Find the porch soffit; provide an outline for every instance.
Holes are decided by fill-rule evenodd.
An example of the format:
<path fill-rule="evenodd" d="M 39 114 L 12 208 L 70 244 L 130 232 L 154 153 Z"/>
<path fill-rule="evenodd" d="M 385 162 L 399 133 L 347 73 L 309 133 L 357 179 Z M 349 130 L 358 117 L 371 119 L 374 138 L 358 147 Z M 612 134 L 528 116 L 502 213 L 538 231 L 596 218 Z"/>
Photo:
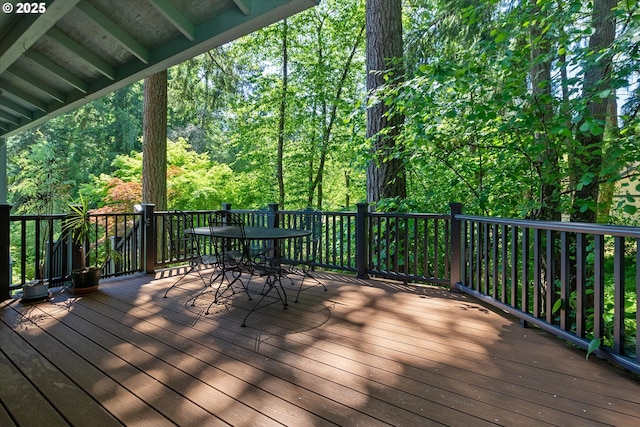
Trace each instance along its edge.
<path fill-rule="evenodd" d="M 15 0 L 3 0 L 0 13 L 0 137 L 8 137 L 153 74 L 318 4 L 320 0 L 52 0 L 41 2 L 19 2 Z"/>

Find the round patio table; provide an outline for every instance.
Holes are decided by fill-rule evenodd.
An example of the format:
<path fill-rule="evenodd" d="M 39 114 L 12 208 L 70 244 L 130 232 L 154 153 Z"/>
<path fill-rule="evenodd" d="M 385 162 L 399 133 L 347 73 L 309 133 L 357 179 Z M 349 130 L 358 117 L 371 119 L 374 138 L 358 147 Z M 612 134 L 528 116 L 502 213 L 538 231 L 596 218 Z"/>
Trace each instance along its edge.
<path fill-rule="evenodd" d="M 271 240 L 277 241 L 285 239 L 305 237 L 311 235 L 311 230 L 301 229 L 242 226 L 229 225 L 229 226 L 198 227 L 185 230 L 185 233 L 191 233 L 195 235 L 202 236 L 226 239 L 233 239 L 249 241 L 256 240 L 266 241 Z M 286 293 L 281 281 L 281 269 L 279 265 L 279 260 L 277 242 L 274 242 L 273 255 L 269 263 L 278 263 L 266 269 L 267 280 L 266 284 L 267 290 L 262 292 L 260 300 L 254 305 L 245 317 L 241 326 L 245 328 L 247 317 L 258 309 L 261 303 L 271 290 L 275 290 L 285 310 L 288 305 Z M 247 254 L 245 254 L 248 263 L 252 263 Z M 278 290 L 277 286 L 282 290 L 282 296 Z M 209 307 L 216 302 L 217 296 Z M 247 283 L 247 292 L 249 292 Z"/>
<path fill-rule="evenodd" d="M 261 240 L 277 240 L 291 238 L 298 238 L 307 236 L 311 234 L 311 230 L 286 228 L 260 227 L 247 226 L 243 227 L 235 226 L 218 226 L 214 227 L 197 227 L 192 229 L 188 229 L 184 232 L 190 232 L 196 235 L 205 236 L 211 236 L 232 239 Z"/>

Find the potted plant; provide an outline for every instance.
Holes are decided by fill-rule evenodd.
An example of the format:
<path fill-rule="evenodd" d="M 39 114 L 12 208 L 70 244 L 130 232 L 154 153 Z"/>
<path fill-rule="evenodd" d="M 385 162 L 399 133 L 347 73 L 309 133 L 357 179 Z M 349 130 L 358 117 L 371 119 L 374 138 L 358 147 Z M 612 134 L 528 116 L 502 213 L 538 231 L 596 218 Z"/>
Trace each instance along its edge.
<path fill-rule="evenodd" d="M 90 217 L 89 200 L 81 195 L 76 203 L 70 205 L 71 212 L 64 225 L 64 229 L 71 234 L 74 243 L 74 247 L 80 252 L 76 258 L 79 267 L 72 269 L 71 274 L 72 288 L 75 293 L 81 293 L 92 292 L 98 288 L 103 267 L 108 261 L 116 257 L 120 254 L 111 248 L 108 241 L 105 241 L 103 245 L 99 246 L 96 251 L 90 251 L 95 253 L 93 266 L 87 265 L 88 257 L 91 247 L 95 248 L 99 243 L 91 224 Z"/>

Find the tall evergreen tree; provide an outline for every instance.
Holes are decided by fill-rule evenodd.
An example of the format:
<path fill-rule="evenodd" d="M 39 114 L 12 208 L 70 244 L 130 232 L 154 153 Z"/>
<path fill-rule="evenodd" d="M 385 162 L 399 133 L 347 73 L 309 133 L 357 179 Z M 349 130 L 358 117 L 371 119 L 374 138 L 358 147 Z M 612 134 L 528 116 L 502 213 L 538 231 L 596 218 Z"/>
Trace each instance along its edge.
<path fill-rule="evenodd" d="M 165 70 L 145 78 L 144 85 L 143 145 L 142 202 L 155 205 L 157 210 L 165 210 L 167 206 L 167 71 Z"/>
<path fill-rule="evenodd" d="M 376 90 L 390 81 L 397 85 L 402 81 L 404 76 L 402 60 L 403 55 L 402 22 L 402 0 L 366 0 L 366 26 L 367 88 L 370 98 L 370 104 L 367 111 L 367 137 L 372 143 L 371 153 L 372 157 L 367 170 L 367 202 L 374 203 L 383 199 L 397 197 L 406 198 L 406 180 L 404 162 L 396 141 L 404 121 L 404 116 L 393 111 L 388 104 L 376 99 Z"/>

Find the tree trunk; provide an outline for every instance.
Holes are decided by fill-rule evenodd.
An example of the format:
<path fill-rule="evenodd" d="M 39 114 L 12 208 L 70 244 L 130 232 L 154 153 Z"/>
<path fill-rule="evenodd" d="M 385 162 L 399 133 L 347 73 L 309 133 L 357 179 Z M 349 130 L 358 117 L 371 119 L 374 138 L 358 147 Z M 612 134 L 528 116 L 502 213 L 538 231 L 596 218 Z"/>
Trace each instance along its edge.
<path fill-rule="evenodd" d="M 616 160 L 616 149 L 615 145 L 620 135 L 620 130 L 618 126 L 618 104 L 615 96 L 608 100 L 609 102 L 605 138 L 608 143 L 604 150 L 604 162 L 608 164 L 615 164 Z M 597 218 L 598 222 L 610 223 L 611 219 L 611 210 L 613 203 L 613 198 L 616 187 L 616 182 L 610 178 L 614 172 L 612 170 L 607 176 L 603 176 L 603 183 L 601 184 L 599 197 Z"/>
<path fill-rule="evenodd" d="M 145 78 L 144 83 L 143 139 L 142 202 L 150 204 L 155 204 L 156 210 L 167 210 L 167 72 L 166 70 Z"/>
<path fill-rule="evenodd" d="M 282 39 L 282 90 L 280 102 L 278 132 L 276 167 L 276 175 L 278 184 L 279 198 L 278 202 L 280 209 L 284 209 L 285 205 L 285 191 L 283 167 L 284 144 L 286 104 L 288 87 L 288 47 L 287 32 L 288 28 L 286 18 L 283 22 Z"/>
<path fill-rule="evenodd" d="M 610 54 L 604 53 L 611 45 L 615 38 L 615 18 L 612 10 L 617 5 L 617 0 L 594 0 L 592 20 L 593 33 L 590 38 L 588 50 L 594 54 L 587 57 L 586 61 L 594 61 L 585 64 L 585 73 L 582 92 L 586 103 L 586 111 L 583 119 L 579 124 L 576 138 L 580 147 L 576 153 L 576 163 L 580 167 L 579 175 L 580 179 L 579 186 L 575 192 L 572 221 L 596 223 L 597 217 L 597 206 L 599 195 L 600 178 L 602 166 L 603 132 L 606 123 L 608 107 L 610 103 L 609 98 L 615 94 L 611 86 L 612 58 Z M 607 90 L 611 90 L 609 97 L 601 97 L 602 92 Z"/>
<path fill-rule="evenodd" d="M 382 199 L 395 197 L 406 198 L 406 179 L 404 163 L 396 141 L 405 118 L 398 114 L 389 114 L 390 108 L 383 102 L 376 102 L 367 109 L 367 138 L 372 141 L 372 158 L 367 169 L 367 202 L 374 203 Z M 366 0 L 366 34 L 367 88 L 369 94 L 389 82 L 398 83 L 402 81 L 404 74 L 402 63 L 403 52 L 402 29 L 402 7 L 401 0 Z M 386 73 L 388 80 L 384 78 Z"/>
<path fill-rule="evenodd" d="M 551 45 L 547 37 L 543 34 L 541 26 L 547 20 L 541 19 L 541 23 L 531 25 L 529 29 L 531 44 L 531 59 L 530 76 L 535 112 L 539 126 L 539 130 L 535 132 L 536 145 L 544 146 L 538 160 L 538 171 L 540 178 L 539 210 L 533 215 L 536 219 L 557 221 L 561 220 L 560 203 L 561 179 L 559 175 L 559 163 L 558 152 L 555 139 L 548 131 L 552 126 L 552 121 L 554 108 L 551 84 Z M 536 1 L 532 0 L 532 15 L 540 17 L 543 12 Z"/>

